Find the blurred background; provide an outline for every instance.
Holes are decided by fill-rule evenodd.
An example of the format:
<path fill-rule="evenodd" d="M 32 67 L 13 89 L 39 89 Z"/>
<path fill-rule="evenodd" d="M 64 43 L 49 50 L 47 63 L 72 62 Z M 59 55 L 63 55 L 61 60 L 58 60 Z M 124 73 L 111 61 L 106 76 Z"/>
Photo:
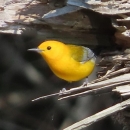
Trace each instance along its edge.
<path fill-rule="evenodd" d="M 37 47 L 44 40 L 38 37 L 36 33 L 32 31 L 28 32 L 24 32 L 22 35 L 6 34 L 0 34 L 0 130 L 61 130 L 76 122 L 81 120 L 114 104 L 113 95 L 109 93 L 100 95 L 90 96 L 83 97 L 58 101 L 58 97 L 49 98 L 32 102 L 31 100 L 41 96 L 58 92 L 63 88 L 67 89 L 81 85 L 83 81 L 71 83 L 68 83 L 56 77 L 51 71 L 45 62 L 40 55 L 35 52 L 29 52 L 26 50 L 30 48 Z M 85 130 L 121 130 L 122 126 L 120 125 L 110 117 L 108 117 L 103 120 L 96 123 L 84 129 Z M 93 74 L 88 78 L 91 80 L 96 78 L 96 74 L 97 68 L 96 68 Z"/>

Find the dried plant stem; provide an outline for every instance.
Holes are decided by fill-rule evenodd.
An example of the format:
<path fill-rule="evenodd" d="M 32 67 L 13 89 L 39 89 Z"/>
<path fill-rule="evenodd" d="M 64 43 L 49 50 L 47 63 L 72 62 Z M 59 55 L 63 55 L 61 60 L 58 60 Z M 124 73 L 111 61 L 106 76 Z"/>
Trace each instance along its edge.
<path fill-rule="evenodd" d="M 125 101 L 124 101 L 113 106 L 104 110 L 93 115 L 89 117 L 74 124 L 64 129 L 65 130 L 81 130 L 81 129 L 86 127 L 104 118 L 110 115 L 111 115 L 116 112 L 120 111 L 124 109 L 130 105 L 130 99 L 129 99 Z"/>

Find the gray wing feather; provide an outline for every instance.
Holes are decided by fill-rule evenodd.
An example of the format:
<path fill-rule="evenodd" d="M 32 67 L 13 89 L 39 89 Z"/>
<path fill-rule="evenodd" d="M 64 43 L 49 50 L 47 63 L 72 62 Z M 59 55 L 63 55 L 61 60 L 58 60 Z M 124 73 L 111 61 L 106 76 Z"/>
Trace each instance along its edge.
<path fill-rule="evenodd" d="M 83 46 L 84 50 L 84 53 L 81 63 L 83 63 L 92 59 L 92 57 L 95 61 L 96 60 L 95 55 L 92 50 L 88 48 Z"/>

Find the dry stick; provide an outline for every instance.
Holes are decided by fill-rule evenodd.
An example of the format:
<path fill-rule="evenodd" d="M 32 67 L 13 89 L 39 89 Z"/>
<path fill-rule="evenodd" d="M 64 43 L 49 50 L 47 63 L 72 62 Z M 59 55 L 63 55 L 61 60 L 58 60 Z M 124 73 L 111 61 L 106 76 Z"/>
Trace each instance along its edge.
<path fill-rule="evenodd" d="M 98 90 L 103 89 L 101 90 L 105 89 L 109 89 L 107 88 L 114 86 L 115 88 L 115 85 L 120 85 L 125 83 L 129 83 L 130 81 L 130 74 L 126 74 L 110 79 L 100 82 L 93 84 L 91 84 L 83 88 L 79 87 L 80 88 L 75 88 L 68 90 L 66 90 L 66 93 L 70 93 L 68 95 L 64 94 L 65 93 L 61 94 L 61 98 L 58 100 L 60 100 L 72 97 L 78 96 L 82 96 L 89 93 L 92 93 L 92 91 L 96 93 L 97 91 Z M 73 92 L 76 92 L 76 90 L 80 90 L 80 93 L 73 94 Z M 82 89 L 82 93 L 81 91 Z"/>
<path fill-rule="evenodd" d="M 76 97 L 76 96 L 84 96 L 85 95 L 85 96 L 90 94 L 99 94 L 99 93 L 101 94 L 101 93 L 109 92 L 109 90 L 112 91 L 112 88 L 114 88 L 115 86 L 124 84 L 124 83 L 130 83 L 130 81 L 129 80 L 124 82 L 119 82 L 119 83 L 110 84 L 110 85 L 104 86 L 105 87 L 97 88 L 97 89 L 87 90 L 83 92 L 77 93 L 76 94 L 71 93 L 71 94 L 68 95 L 62 95 L 62 97 L 59 98 L 58 100 L 63 100 L 68 98 Z M 108 90 L 108 89 L 110 89 Z"/>
<path fill-rule="evenodd" d="M 111 84 L 123 82 L 128 81 L 130 81 L 130 74 L 123 74 L 125 75 L 118 76 L 114 78 L 110 79 L 100 82 L 93 84 L 89 84 L 89 85 L 85 87 L 80 87 L 82 86 L 74 88 L 73 88 L 69 90 L 66 90 L 66 93 L 70 93 L 76 90 L 89 90 L 87 89 L 91 90 L 89 89 L 95 89 L 103 87 L 107 85 L 111 85 Z"/>
<path fill-rule="evenodd" d="M 65 92 L 60 91 L 59 93 L 49 94 L 51 95 L 42 96 L 32 100 L 32 101 L 36 101 L 41 99 L 45 99 L 50 97 L 59 96 L 63 96 L 57 100 L 62 100 L 68 98 L 79 96 L 82 96 L 88 94 L 86 95 L 94 93 L 95 94 L 102 93 L 100 92 L 105 90 L 108 91 L 106 90 L 111 89 L 116 86 L 119 85 L 126 83 L 130 83 L 130 81 L 128 80 L 124 81 L 126 82 L 122 81 L 124 82 L 114 83 L 106 86 L 100 87 L 96 89 L 89 90 L 85 90 L 86 88 L 85 86 L 84 88 L 80 86 L 81 87 L 74 88 L 69 90 L 63 91 Z M 80 93 L 72 94 L 75 92 L 83 90 L 82 91 L 84 92 L 78 92 Z"/>
<path fill-rule="evenodd" d="M 106 79 L 112 76 L 114 76 L 118 74 L 125 73 L 129 72 L 130 71 L 130 67 L 126 67 L 128 68 L 124 68 L 110 73 L 100 78 L 93 81 L 91 82 L 93 83 L 101 81 Z"/>
<path fill-rule="evenodd" d="M 112 60 L 114 60 L 127 61 L 129 61 L 130 59 L 126 57 L 122 58 L 116 58 Z"/>
<path fill-rule="evenodd" d="M 125 101 L 124 101 L 113 106 L 102 111 L 95 114 L 91 116 L 76 123 L 64 129 L 65 130 L 81 130 L 81 129 L 86 127 L 104 118 L 108 116 L 113 114 L 114 113 L 122 110 L 126 108 L 130 105 L 130 99 L 129 99 Z"/>
<path fill-rule="evenodd" d="M 119 64 L 115 64 L 110 71 L 109 69 L 105 75 L 106 76 L 113 72 L 113 70 L 114 72 L 116 68 L 119 67 Z M 104 77 L 104 76 L 103 75 L 103 77 Z"/>
<path fill-rule="evenodd" d="M 112 72 L 116 71 L 119 67 L 120 69 L 121 63 L 117 63 L 112 67 L 111 72 Z"/>
<path fill-rule="evenodd" d="M 130 74 L 126 74 L 110 79 L 100 82 L 92 84 L 89 85 L 85 87 L 83 86 L 78 87 L 63 91 L 61 91 L 58 93 L 56 93 L 40 97 L 41 98 L 37 98 L 33 100 L 31 101 L 33 101 L 41 99 L 44 99 L 49 97 L 58 96 L 63 96 L 61 97 L 68 95 L 66 96 L 70 95 L 74 94 L 72 93 L 79 92 L 79 90 L 81 94 L 81 90 L 83 92 L 93 89 L 104 88 L 105 86 L 112 85 L 117 83 L 119 85 L 123 83 L 129 83 L 130 81 Z"/>

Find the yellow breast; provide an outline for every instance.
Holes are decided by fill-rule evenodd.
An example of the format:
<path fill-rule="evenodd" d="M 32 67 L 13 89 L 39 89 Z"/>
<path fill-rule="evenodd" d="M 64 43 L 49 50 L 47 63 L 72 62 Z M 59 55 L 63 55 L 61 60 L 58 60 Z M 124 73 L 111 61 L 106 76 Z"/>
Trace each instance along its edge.
<path fill-rule="evenodd" d="M 50 61 L 46 60 L 49 66 L 55 75 L 62 79 L 63 79 L 70 82 L 75 81 L 81 80 L 82 79 L 90 75 L 92 72 L 94 68 L 95 64 L 95 60 L 93 59 L 90 60 L 83 63 L 82 62 L 78 62 L 68 55 L 64 55 L 64 57 L 60 58 L 62 59 L 51 61 L 52 60 L 48 60 Z"/>

